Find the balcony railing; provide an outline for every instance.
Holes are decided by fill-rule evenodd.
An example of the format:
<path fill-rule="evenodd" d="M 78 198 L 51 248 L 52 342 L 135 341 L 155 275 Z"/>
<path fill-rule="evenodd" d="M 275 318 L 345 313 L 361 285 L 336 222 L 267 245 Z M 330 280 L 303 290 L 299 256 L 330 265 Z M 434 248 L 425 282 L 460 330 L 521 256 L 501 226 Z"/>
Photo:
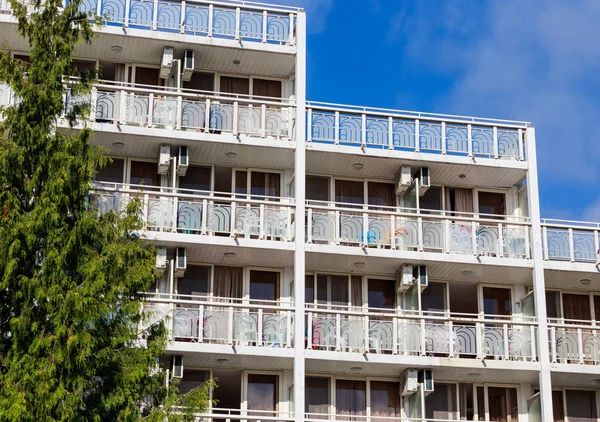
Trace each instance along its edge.
<path fill-rule="evenodd" d="M 144 306 L 150 317 L 148 323 L 164 320 L 169 328 L 170 338 L 175 341 L 210 344 L 217 344 L 279 348 L 288 348 L 293 347 L 293 310 L 292 305 L 283 306 L 273 301 L 258 301 L 227 298 L 202 298 L 177 294 L 156 294 L 148 297 Z"/>
<path fill-rule="evenodd" d="M 372 108 L 365 108 L 325 103 L 308 102 L 307 141 L 367 148 L 483 158 L 525 161 L 525 131 L 530 123 L 468 117 Z"/>
<path fill-rule="evenodd" d="M 600 365 L 600 326 L 594 325 L 589 321 L 584 321 L 549 319 L 551 359 L 555 363 L 590 364 Z"/>
<path fill-rule="evenodd" d="M 590 263 L 600 263 L 600 248 L 599 239 L 600 223 L 592 223 L 561 220 L 556 220 L 542 219 L 542 227 L 544 256 L 546 260 L 564 261 Z"/>
<path fill-rule="evenodd" d="M 302 9 L 244 1 L 240 2 L 226 0 L 216 1 L 190 0 L 177 1 L 157 0 L 85 0 L 80 8 L 92 16 L 101 16 L 104 24 L 126 28 L 133 28 L 151 31 L 185 34 L 200 37 L 217 38 L 277 45 L 295 45 L 295 29 L 297 14 Z M 10 12 L 10 4 L 5 0 L 0 0 L 0 11 Z"/>
<path fill-rule="evenodd" d="M 366 408 L 363 412 L 357 411 L 356 414 L 349 415 L 345 414 L 319 413 L 305 413 L 305 422 L 321 422 L 324 420 L 332 420 L 346 422 L 425 422 L 463 422 L 467 419 L 454 419 L 422 418 L 413 418 L 397 416 L 365 415 L 361 415 L 358 413 L 366 413 Z M 449 409 L 445 411 L 451 414 L 453 410 Z M 420 407 L 417 411 L 421 411 Z"/>
<path fill-rule="evenodd" d="M 215 421 L 230 422 L 238 421 L 259 422 L 294 422 L 293 412 L 260 410 L 248 410 L 219 408 L 212 408 L 209 412 L 197 416 L 195 420 L 199 422 L 211 422 Z"/>
<path fill-rule="evenodd" d="M 92 204 L 102 212 L 123 209 L 133 197 L 139 197 L 142 202 L 142 215 L 146 230 L 179 233 L 198 236 L 218 236 L 243 237 L 255 239 L 287 242 L 293 239 L 294 208 L 290 200 L 284 204 L 282 198 L 264 197 L 257 199 L 247 199 L 225 193 L 205 192 L 167 188 L 156 188 L 140 185 L 129 185 L 109 183 L 96 183 L 94 191 L 91 195 Z"/>
<path fill-rule="evenodd" d="M 269 139 L 291 139 L 295 120 L 295 105 L 288 100 L 255 96 L 251 97 L 234 94 L 220 94 L 211 92 L 184 90 L 154 86 L 125 84 L 111 81 L 99 81 L 90 94 L 83 96 L 72 95 L 68 90 L 64 99 L 65 111 L 70 111 L 76 104 L 91 104 L 90 121 L 112 125 L 156 128 L 168 130 L 199 132 L 218 134 L 222 133 Z M 0 105 L 7 106 L 17 104 L 18 100 L 6 85 L 0 85 Z"/>
<path fill-rule="evenodd" d="M 439 211 L 433 211 L 429 214 L 417 213 L 415 209 L 388 207 L 369 207 L 374 209 L 357 209 L 355 204 L 333 204 L 310 200 L 307 204 L 307 243 L 322 243 L 366 248 L 370 247 L 384 249 L 433 252 L 453 254 L 526 259 L 530 258 L 530 228 L 528 219 L 519 217 L 505 216 L 478 215 L 467 213 L 451 216 Z"/>
<path fill-rule="evenodd" d="M 399 315 L 390 310 L 364 312 L 321 309 L 314 307 L 307 309 L 308 322 L 307 349 L 349 352 L 421 356 L 432 356 L 456 358 L 469 358 L 530 361 L 535 361 L 537 356 L 537 346 L 536 323 L 534 318 L 456 314 L 448 316 L 443 313 L 416 313 Z"/>

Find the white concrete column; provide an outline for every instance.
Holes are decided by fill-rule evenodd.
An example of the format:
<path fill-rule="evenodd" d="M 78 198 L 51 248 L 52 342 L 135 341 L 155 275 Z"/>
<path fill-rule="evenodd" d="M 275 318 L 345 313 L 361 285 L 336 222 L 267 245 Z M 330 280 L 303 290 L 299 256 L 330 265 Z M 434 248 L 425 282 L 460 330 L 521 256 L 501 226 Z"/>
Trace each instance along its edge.
<path fill-rule="evenodd" d="M 304 422 L 305 400 L 304 396 L 305 390 L 305 354 L 304 337 L 305 329 L 304 325 L 305 289 L 305 182 L 306 166 L 305 143 L 306 77 L 306 13 L 300 10 L 297 15 L 296 28 L 296 98 L 297 104 L 295 137 L 296 135 L 295 172 L 295 195 L 296 207 L 294 277 L 295 300 L 294 339 L 294 406 L 295 422 Z"/>
<path fill-rule="evenodd" d="M 538 321 L 538 333 L 539 343 L 538 358 L 540 365 L 539 379 L 542 414 L 542 421 L 553 421 L 552 391 L 548 334 L 547 311 L 545 293 L 544 262 L 543 253 L 539 193 L 535 136 L 535 129 L 531 127 L 526 129 L 526 142 L 528 166 L 527 183 L 529 206 L 529 212 L 532 224 L 531 233 L 531 252 L 534 265 L 533 274 L 533 280 L 535 303 L 535 310 Z"/>

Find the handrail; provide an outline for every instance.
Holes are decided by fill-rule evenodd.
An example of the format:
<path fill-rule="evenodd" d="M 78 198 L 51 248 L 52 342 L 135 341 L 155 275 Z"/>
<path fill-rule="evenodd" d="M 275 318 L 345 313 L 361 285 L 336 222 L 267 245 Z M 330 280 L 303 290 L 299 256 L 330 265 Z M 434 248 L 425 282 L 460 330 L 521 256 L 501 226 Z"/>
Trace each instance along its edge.
<path fill-rule="evenodd" d="M 547 321 L 549 326 L 553 327 L 562 328 L 580 328 L 600 330 L 600 325 L 593 325 L 600 323 L 600 321 L 582 320 L 571 319 L 555 318 L 548 318 Z"/>
<path fill-rule="evenodd" d="M 264 303 L 258 304 L 254 304 L 251 299 L 210 297 L 204 298 L 197 298 L 197 296 L 177 294 L 161 293 L 146 293 L 144 300 L 148 303 L 168 304 L 216 306 L 217 307 L 228 307 L 250 309 L 264 309 L 280 311 L 281 310 L 287 311 L 293 309 L 293 303 L 287 303 L 288 306 L 284 306 L 280 301 L 258 300 L 253 301 Z M 270 302 L 279 302 L 276 304 L 267 304 Z M 189 299 L 180 299 L 185 296 Z M 235 301 L 240 301 L 240 303 L 234 302 Z M 245 301 L 248 303 L 243 303 Z"/>
<path fill-rule="evenodd" d="M 204 200 L 230 202 L 242 202 L 247 204 L 294 207 L 294 198 L 266 196 L 262 195 L 245 195 L 228 192 L 209 191 L 209 195 L 204 191 L 181 188 L 177 188 L 154 186 L 104 182 L 94 182 L 93 187 L 93 191 L 109 192 L 116 192 L 135 195 L 136 194 L 146 194 L 158 196 L 188 199 L 193 200 Z M 263 199 L 256 199 L 246 198 L 249 196 L 253 198 L 259 197 Z M 193 193 L 183 193 L 179 191 L 191 192 Z"/>
<path fill-rule="evenodd" d="M 490 125 L 499 124 L 504 127 L 518 127 L 525 128 L 531 125 L 531 122 L 478 117 L 457 115 L 443 114 L 424 112 L 402 110 L 382 108 L 358 106 L 314 101 L 307 101 L 307 108 L 312 108 L 330 111 L 339 111 L 353 113 L 367 113 L 372 115 L 413 118 L 417 117 L 437 121 L 445 121 L 452 120 L 458 123 L 473 123 L 480 124 L 485 126 Z"/>
<path fill-rule="evenodd" d="M 307 306 L 306 312 L 321 314 L 337 314 L 354 317 L 362 317 L 366 316 L 380 318 L 395 318 L 401 320 L 415 320 L 415 319 L 432 321 L 447 322 L 478 323 L 522 325 L 533 326 L 537 325 L 537 317 L 518 315 L 507 316 L 480 314 L 472 314 L 471 318 L 456 315 L 470 315 L 468 314 L 456 314 L 452 313 L 449 315 L 427 315 L 422 311 L 413 311 L 401 310 L 397 312 L 392 312 L 384 310 L 388 312 L 378 312 L 370 310 L 360 311 L 319 308 L 317 304 L 314 308 Z"/>
<path fill-rule="evenodd" d="M 307 208 L 331 211 L 345 211 L 349 212 L 388 215 L 394 215 L 406 217 L 424 217 L 443 220 L 449 219 L 457 221 L 461 221 L 470 222 L 474 220 L 491 224 L 506 223 L 520 225 L 530 225 L 531 221 L 529 217 L 475 213 L 451 211 L 419 209 L 406 207 L 394 207 L 364 204 L 339 203 L 335 202 L 307 200 L 306 203 Z"/>
<path fill-rule="evenodd" d="M 573 220 L 551 219 L 543 218 L 540 223 L 544 226 L 554 227 L 561 228 L 572 228 L 593 230 L 594 229 L 600 229 L 600 222 L 577 221 Z"/>

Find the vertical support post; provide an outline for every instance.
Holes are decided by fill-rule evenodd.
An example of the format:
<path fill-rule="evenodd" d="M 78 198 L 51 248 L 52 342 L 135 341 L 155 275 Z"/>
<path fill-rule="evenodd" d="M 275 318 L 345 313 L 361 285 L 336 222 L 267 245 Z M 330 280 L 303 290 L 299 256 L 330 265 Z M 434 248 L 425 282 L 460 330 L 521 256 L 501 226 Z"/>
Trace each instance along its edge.
<path fill-rule="evenodd" d="M 210 98 L 206 98 L 205 115 L 205 132 L 209 132 L 210 128 L 211 105 L 211 101 Z"/>
<path fill-rule="evenodd" d="M 600 262 L 600 249 L 599 238 L 599 234 L 598 230 L 594 230 L 594 251 L 596 259 L 596 262 Z"/>
<path fill-rule="evenodd" d="M 130 14 L 131 0 L 125 0 L 125 13 L 124 18 L 123 27 L 126 28 L 129 26 L 129 20 Z"/>
<path fill-rule="evenodd" d="M 204 305 L 200 304 L 199 307 L 198 328 L 198 343 L 203 343 L 203 338 L 204 318 Z"/>
<path fill-rule="evenodd" d="M 446 122 L 441 122 L 441 151 L 442 155 L 446 155 L 447 154 L 447 150 L 446 131 Z"/>
<path fill-rule="evenodd" d="M 362 245 L 364 248 L 368 247 L 370 243 L 369 228 L 369 220 L 368 215 L 365 211 L 362 216 L 363 233 L 362 234 Z"/>
<path fill-rule="evenodd" d="M 531 357 L 532 361 L 537 361 L 537 346 L 536 327 L 533 325 L 530 326 L 531 338 Z"/>
<path fill-rule="evenodd" d="M 392 355 L 397 355 L 399 351 L 398 332 L 398 318 L 394 317 L 392 321 L 392 327 L 393 331 L 392 336 L 392 344 L 393 350 Z"/>
<path fill-rule="evenodd" d="M 471 223 L 471 231 L 472 251 L 473 255 L 476 256 L 478 255 L 478 251 L 477 232 L 477 224 L 474 220 Z"/>
<path fill-rule="evenodd" d="M 335 244 L 339 244 L 340 242 L 341 235 L 340 230 L 341 230 L 340 225 L 341 218 L 340 217 L 340 211 L 336 209 L 335 212 L 335 221 L 334 240 Z"/>
<path fill-rule="evenodd" d="M 235 32 L 234 39 L 239 41 L 241 37 L 240 33 L 241 21 L 241 9 L 238 7 L 236 7 L 235 26 Z"/>
<path fill-rule="evenodd" d="M 289 35 L 288 44 L 292 46 L 296 44 L 295 42 L 294 31 L 294 14 L 290 13 L 289 16 Z M 298 29 L 298 25 L 300 24 L 299 20 L 297 20 L 296 25 L 297 30 L 296 31 L 296 37 L 297 37 L 301 36 L 299 35 L 300 31 Z M 305 40 L 301 42 L 305 43 Z"/>
<path fill-rule="evenodd" d="M 288 348 L 292 347 L 292 315 L 290 311 L 286 311 L 286 340 L 285 347 Z"/>
<path fill-rule="evenodd" d="M 228 339 L 227 337 L 227 342 L 228 346 L 233 344 L 234 318 L 234 308 L 229 306 L 228 311 L 228 328 L 227 333 Z"/>
<path fill-rule="evenodd" d="M 157 28 L 158 12 L 158 0 L 154 0 L 153 13 L 152 23 L 151 27 L 154 32 Z"/>
<path fill-rule="evenodd" d="M 497 159 L 499 158 L 499 148 L 498 135 L 498 131 L 497 127 L 494 126 L 493 129 L 493 144 L 494 152 L 493 150 L 494 158 Z"/>
<path fill-rule="evenodd" d="M 335 111 L 334 122 L 334 142 L 337 146 L 339 144 L 340 136 L 340 115 L 339 111 Z"/>
<path fill-rule="evenodd" d="M 550 337 L 551 355 L 551 359 L 552 363 L 557 363 L 557 359 L 556 338 L 556 327 L 552 326 L 551 328 L 550 326 Z"/>
<path fill-rule="evenodd" d="M 312 312 L 308 312 L 307 319 L 308 319 L 307 334 L 307 349 L 312 349 L 313 343 L 312 345 L 313 339 L 313 314 Z M 300 336 L 301 339 L 301 334 L 297 334 L 296 337 Z"/>
<path fill-rule="evenodd" d="M 417 221 L 417 241 L 418 251 L 423 251 L 424 249 L 424 243 L 423 222 L 423 218 L 418 216 Z"/>
<path fill-rule="evenodd" d="M 306 141 L 310 143 L 311 141 L 312 143 L 312 108 L 307 109 L 307 128 Z M 298 139 L 298 142 L 301 142 L 303 140 Z"/>
<path fill-rule="evenodd" d="M 577 328 L 577 343 L 578 347 L 579 363 L 583 365 L 585 361 L 584 358 L 583 339 L 582 330 L 581 328 Z"/>
<path fill-rule="evenodd" d="M 527 183 L 532 235 L 532 256 L 534 265 L 533 272 L 533 285 L 535 308 L 538 323 L 539 351 L 538 349 L 540 368 L 539 379 L 542 414 L 542 420 L 547 421 L 553 420 L 552 392 L 552 383 L 550 367 L 550 354 L 548 346 L 548 328 L 544 271 L 544 260 L 542 242 L 542 234 L 540 210 L 535 135 L 535 128 L 527 128 L 527 155 L 529 163 L 529 169 L 527 175 Z"/>
<path fill-rule="evenodd" d="M 336 313 L 335 318 L 335 350 L 337 351 L 341 351 L 341 315 L 338 313 Z"/>
<path fill-rule="evenodd" d="M 307 243 L 312 243 L 312 219 L 313 209 L 309 207 L 307 211 Z"/>
<path fill-rule="evenodd" d="M 265 213 L 265 206 L 264 204 L 260 204 L 259 211 L 259 239 L 262 239 L 261 240 L 265 238 L 265 222 L 266 218 Z"/>
<path fill-rule="evenodd" d="M 453 329 L 453 321 L 449 321 L 447 325 L 448 330 L 449 348 L 448 353 L 449 351 L 449 357 L 452 358 L 455 356 L 455 351 L 454 353 L 455 347 L 455 339 Z"/>
<path fill-rule="evenodd" d="M 230 231 L 230 237 L 235 237 L 237 232 L 237 226 L 236 222 L 237 218 L 236 214 L 236 202 L 232 202 L 231 205 L 231 210 Z"/>
<path fill-rule="evenodd" d="M 183 105 L 182 100 L 183 102 L 182 96 L 178 96 L 177 99 L 177 106 L 176 125 L 176 130 L 181 130 L 182 124 L 182 112 Z"/>
<path fill-rule="evenodd" d="M 472 133 L 472 126 L 473 125 L 469 124 L 467 126 L 467 143 L 468 157 L 473 157 L 473 152 Z"/>
<path fill-rule="evenodd" d="M 476 326 L 475 338 L 476 344 L 476 348 L 477 358 L 482 360 L 485 356 L 483 349 L 483 333 L 484 325 L 477 321 Z"/>
<path fill-rule="evenodd" d="M 186 0 L 182 0 L 181 2 L 181 6 L 180 18 L 181 16 L 180 23 L 180 32 L 181 34 L 185 33 L 185 29 L 186 9 Z"/>
<path fill-rule="evenodd" d="M 544 260 L 549 260 L 548 240 L 547 227 L 548 226 L 543 226 L 542 228 L 543 242 L 543 256 Z"/>
<path fill-rule="evenodd" d="M 233 128 L 232 126 L 233 135 L 237 137 L 240 132 L 238 126 L 239 128 L 239 105 L 238 101 L 234 101 L 233 106 L 233 111 L 232 122 Z"/>
<path fill-rule="evenodd" d="M 415 145 L 415 152 L 420 152 L 420 123 L 418 119 L 416 119 L 415 122 L 415 135 L 414 133 L 415 139 L 414 138 Z"/>
<path fill-rule="evenodd" d="M 575 262 L 574 240 L 573 233 L 573 229 L 569 227 L 568 232 L 568 238 L 569 252 L 570 262 Z"/>
<path fill-rule="evenodd" d="M 421 317 L 419 321 L 420 327 L 420 355 L 422 356 L 426 356 L 426 327 L 425 320 Z"/>
<path fill-rule="evenodd" d="M 504 256 L 504 235 L 503 230 L 504 228 L 502 223 L 498 223 L 498 229 L 497 250 L 497 254 L 500 258 Z"/>
<path fill-rule="evenodd" d="M 393 123 L 393 119 L 390 115 L 390 117 L 388 117 L 388 147 L 389 151 L 394 149 L 393 140 L 394 142 Z"/>
<path fill-rule="evenodd" d="M 206 235 L 207 231 L 208 210 L 208 200 L 203 198 L 202 205 L 201 228 L 201 234 Z"/>
<path fill-rule="evenodd" d="M 155 94 L 151 93 L 149 94 L 148 103 L 147 126 L 152 128 L 153 123 L 153 119 L 154 99 L 154 95 Z M 131 95 L 136 95 L 132 93 Z"/>
<path fill-rule="evenodd" d="M 257 314 L 257 333 L 256 344 L 258 347 L 262 346 L 263 332 L 263 309 L 259 307 Z"/>
<path fill-rule="evenodd" d="M 362 114 L 361 119 L 361 147 L 366 148 L 367 144 L 367 121 L 366 114 Z"/>
<path fill-rule="evenodd" d="M 96 14 L 97 16 L 101 16 L 102 12 L 102 0 L 97 0 Z"/>
<path fill-rule="evenodd" d="M 444 234 L 445 232 L 444 239 L 444 252 L 446 253 L 450 253 L 451 247 L 452 238 L 451 233 L 451 229 L 450 227 L 451 221 L 447 219 L 445 220 L 444 221 Z"/>
<path fill-rule="evenodd" d="M 296 123 L 295 127 L 296 135 L 295 167 L 296 181 L 296 214 L 295 235 L 294 270 L 294 330 L 296 338 L 294 342 L 293 385 L 294 403 L 294 417 L 296 422 L 303 422 L 305 409 L 305 350 L 303 338 L 305 328 L 305 225 L 300 223 L 306 214 L 306 191 L 305 186 L 306 164 L 306 142 L 306 125 L 300 122 L 304 122 L 306 110 L 306 15 L 305 11 L 299 11 L 296 20 L 296 99 L 297 103 L 296 112 Z M 293 37 L 293 26 L 290 24 L 290 37 Z M 295 15 L 290 14 L 291 24 Z M 313 324 L 309 321 L 309 327 Z"/>
<path fill-rule="evenodd" d="M 268 17 L 268 13 L 265 9 L 262 14 L 262 43 L 267 43 L 267 27 Z"/>
<path fill-rule="evenodd" d="M 518 139 L 517 141 L 518 143 L 519 157 L 521 161 L 524 161 L 525 157 L 524 156 L 524 145 L 525 139 L 523 138 L 523 134 L 522 129 L 518 129 Z"/>
<path fill-rule="evenodd" d="M 364 327 L 363 331 L 364 351 L 364 353 L 368 353 L 370 349 L 369 334 L 369 317 L 370 316 L 366 315 L 363 318 L 363 323 Z"/>
<path fill-rule="evenodd" d="M 509 361 L 510 357 L 509 344 L 510 340 L 509 333 L 508 324 L 504 322 L 503 327 L 503 347 L 504 359 Z"/>
<path fill-rule="evenodd" d="M 208 19 L 208 32 L 207 36 L 209 37 L 213 37 L 214 14 L 214 6 L 213 4 L 209 4 Z"/>
<path fill-rule="evenodd" d="M 263 138 L 267 137 L 266 136 L 266 122 L 267 108 L 266 104 L 262 104 L 261 106 L 260 127 L 260 136 Z"/>
<path fill-rule="evenodd" d="M 396 250 L 396 229 L 395 225 L 396 221 L 396 216 L 391 214 L 390 219 L 390 246 L 392 250 Z"/>
<path fill-rule="evenodd" d="M 530 239 L 531 233 L 530 226 L 526 225 L 524 228 L 525 236 L 524 234 L 525 240 L 525 258 L 530 260 L 531 256 L 531 250 Z"/>

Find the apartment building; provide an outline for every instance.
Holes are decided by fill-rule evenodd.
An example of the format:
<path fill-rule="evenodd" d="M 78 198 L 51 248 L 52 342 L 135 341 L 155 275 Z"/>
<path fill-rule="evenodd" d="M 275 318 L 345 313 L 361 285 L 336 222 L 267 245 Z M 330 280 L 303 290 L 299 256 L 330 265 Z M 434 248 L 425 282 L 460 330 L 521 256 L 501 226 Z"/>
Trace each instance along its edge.
<path fill-rule="evenodd" d="M 92 200 L 102 210 L 118 209 L 133 195 L 142 195 L 146 239 L 157 245 L 157 282 L 144 305 L 152 316 L 150 323 L 163 320 L 170 330 L 170 377 L 177 378 L 184 393 L 213 377 L 220 386 L 211 393 L 218 402 L 201 420 L 294 421 L 333 420 L 358 422 L 411 421 L 598 421 L 600 382 L 600 285 L 598 224 L 540 219 L 535 130 L 531 123 L 312 102 L 306 100 L 306 14 L 302 9 L 240 1 L 176 0 L 86 0 L 84 8 L 106 20 L 93 43 L 77 48 L 77 68 L 100 67 L 100 80 L 88 98 L 66 94 L 65 108 L 85 99 L 93 106 L 87 125 L 94 129 L 94 143 L 108 147 L 113 162 L 98 173 Z M 27 60 L 27 43 L 17 35 L 15 21 L 5 1 L 1 1 L 0 36 L 21 60 Z M 0 98 L 4 105 L 15 100 L 9 89 L 3 86 Z"/>

